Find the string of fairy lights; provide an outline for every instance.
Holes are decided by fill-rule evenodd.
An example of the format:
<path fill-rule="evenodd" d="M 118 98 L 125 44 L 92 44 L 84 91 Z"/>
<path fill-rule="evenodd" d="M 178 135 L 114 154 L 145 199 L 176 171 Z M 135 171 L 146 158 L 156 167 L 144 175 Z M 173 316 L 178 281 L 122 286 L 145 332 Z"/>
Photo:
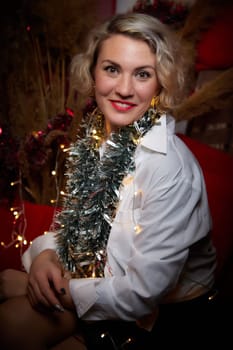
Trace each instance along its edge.
<path fill-rule="evenodd" d="M 23 200 L 21 200 L 18 204 L 17 206 L 13 206 L 9 209 L 12 214 L 13 219 L 12 222 L 12 230 L 9 242 L 7 242 L 1 241 L 1 247 L 5 248 L 5 249 L 9 248 L 14 245 L 16 247 L 14 248 L 19 248 L 21 249 L 28 244 L 25 234 L 27 227 L 27 222 L 25 212 L 25 208 Z M 21 185 L 21 180 L 17 180 L 19 181 L 11 182 L 11 186 L 15 186 L 17 185 L 19 186 L 19 190 L 20 196 L 21 197 L 22 188 Z"/>
<path fill-rule="evenodd" d="M 25 209 L 25 203 L 23 193 L 23 186 L 22 175 L 19 170 L 19 179 L 10 183 L 10 186 L 18 186 L 18 194 L 17 199 L 13 205 L 9 209 L 12 219 L 12 228 L 11 233 L 7 241 L 2 239 L 0 243 L 0 247 L 6 249 L 10 248 L 13 246 L 20 250 L 20 254 L 21 256 L 26 247 L 32 243 L 32 241 L 29 241 L 27 237 L 27 217 Z M 58 179 L 57 175 L 58 171 L 58 162 L 59 150 L 56 155 L 55 168 L 51 171 L 51 175 L 54 179 L 54 183 L 56 190 L 56 198 L 51 198 L 50 203 L 54 208 L 54 216 L 58 208 L 57 205 L 61 197 L 65 195 L 65 192 L 61 189 L 59 187 Z M 59 146 L 60 151 L 65 153 L 69 151 L 69 147 L 68 149 L 62 142 Z M 53 230 L 54 221 L 52 220 L 51 224 L 50 229 Z M 47 234 L 47 230 L 42 233 Z"/>

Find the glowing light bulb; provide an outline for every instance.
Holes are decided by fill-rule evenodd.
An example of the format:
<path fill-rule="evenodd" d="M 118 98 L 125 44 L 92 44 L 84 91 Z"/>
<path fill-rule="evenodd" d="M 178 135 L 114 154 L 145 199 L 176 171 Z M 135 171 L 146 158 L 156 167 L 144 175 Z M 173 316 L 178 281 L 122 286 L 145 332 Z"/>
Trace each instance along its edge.
<path fill-rule="evenodd" d="M 140 225 L 136 225 L 134 228 L 135 233 L 138 234 L 142 231 L 142 229 Z"/>

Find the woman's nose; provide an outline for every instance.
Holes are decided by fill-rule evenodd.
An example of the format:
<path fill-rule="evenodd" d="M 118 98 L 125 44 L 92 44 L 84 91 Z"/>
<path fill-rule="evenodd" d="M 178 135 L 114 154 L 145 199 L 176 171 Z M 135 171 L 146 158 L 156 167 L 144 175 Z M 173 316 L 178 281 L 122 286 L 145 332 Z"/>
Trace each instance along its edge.
<path fill-rule="evenodd" d="M 116 87 L 116 93 L 117 93 L 123 97 L 127 97 L 133 95 L 133 84 L 132 77 L 128 76 L 130 75 L 126 75 L 122 74 L 118 79 Z"/>

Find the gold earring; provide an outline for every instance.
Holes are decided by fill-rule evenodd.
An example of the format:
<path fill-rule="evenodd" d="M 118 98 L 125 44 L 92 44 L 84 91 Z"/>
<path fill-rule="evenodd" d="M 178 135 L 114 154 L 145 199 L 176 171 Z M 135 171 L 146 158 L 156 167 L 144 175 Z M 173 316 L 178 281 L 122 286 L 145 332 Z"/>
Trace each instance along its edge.
<path fill-rule="evenodd" d="M 155 109 L 157 107 L 159 100 L 159 96 L 157 95 L 158 96 L 153 96 L 152 101 L 151 99 L 151 104 L 150 105 L 152 109 Z"/>

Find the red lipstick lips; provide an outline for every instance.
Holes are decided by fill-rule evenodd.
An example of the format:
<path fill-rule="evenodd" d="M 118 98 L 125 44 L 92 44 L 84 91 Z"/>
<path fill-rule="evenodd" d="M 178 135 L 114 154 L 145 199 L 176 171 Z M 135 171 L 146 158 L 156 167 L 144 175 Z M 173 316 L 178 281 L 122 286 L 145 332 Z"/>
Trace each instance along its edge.
<path fill-rule="evenodd" d="M 135 104 L 124 101 L 116 100 L 112 100 L 110 101 L 113 107 L 118 111 L 123 111 L 121 112 L 128 111 L 133 108 L 133 107 L 137 105 Z"/>

